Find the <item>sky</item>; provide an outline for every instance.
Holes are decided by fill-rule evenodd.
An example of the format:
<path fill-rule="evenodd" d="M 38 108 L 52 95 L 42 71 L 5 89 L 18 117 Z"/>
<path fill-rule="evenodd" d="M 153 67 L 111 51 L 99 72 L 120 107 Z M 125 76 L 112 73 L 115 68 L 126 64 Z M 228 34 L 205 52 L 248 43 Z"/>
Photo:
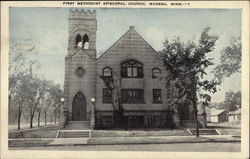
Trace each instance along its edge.
<path fill-rule="evenodd" d="M 87 8 L 91 10 L 96 10 L 97 18 L 97 45 L 96 43 L 97 56 L 99 56 L 105 51 L 125 33 L 129 28 L 129 26 L 134 26 L 136 31 L 156 50 L 159 51 L 163 48 L 163 43 L 166 39 L 170 40 L 179 37 L 184 41 L 192 40 L 197 41 L 204 28 L 211 27 L 211 33 L 220 37 L 216 44 L 215 49 L 209 56 L 213 58 L 215 65 L 219 63 L 220 52 L 229 44 L 231 37 L 241 37 L 241 10 L 237 9 L 169 9 L 165 8 L 159 9 L 152 9 L 154 8 L 145 9 L 97 8 Z M 40 68 L 33 71 L 46 79 L 51 80 L 63 86 L 64 80 L 64 58 L 67 54 L 68 32 L 68 17 L 70 8 L 10 8 L 10 38 L 17 42 L 36 44 L 35 56 L 40 64 Z M 241 75 L 238 73 L 225 80 L 219 88 L 219 91 L 212 96 L 212 101 L 216 102 L 223 101 L 226 92 L 230 90 L 237 91 L 241 89 Z M 208 76 L 212 76 L 211 71 L 213 67 L 207 69 Z"/>

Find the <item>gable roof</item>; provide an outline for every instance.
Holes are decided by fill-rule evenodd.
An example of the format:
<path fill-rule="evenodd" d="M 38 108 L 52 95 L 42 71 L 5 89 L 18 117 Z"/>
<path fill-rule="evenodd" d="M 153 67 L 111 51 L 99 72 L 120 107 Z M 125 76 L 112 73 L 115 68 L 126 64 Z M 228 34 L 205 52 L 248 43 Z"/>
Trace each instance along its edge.
<path fill-rule="evenodd" d="M 154 53 L 158 55 L 160 57 L 159 53 L 144 39 L 141 35 L 137 32 L 136 31 L 134 28 L 134 26 L 130 26 L 129 30 L 123 35 L 110 47 L 101 55 L 97 58 L 97 60 L 101 59 L 104 55 L 106 55 L 109 51 L 110 50 L 113 48 L 128 35 L 131 33 L 131 34 L 134 33 L 138 36 L 152 49 Z"/>
<path fill-rule="evenodd" d="M 232 115 L 241 114 L 241 109 L 240 108 L 234 111 L 231 111 L 227 114 Z"/>
<path fill-rule="evenodd" d="M 227 110 L 223 109 L 213 109 L 215 108 L 211 109 L 211 115 L 216 116 L 217 116 L 221 114 Z"/>

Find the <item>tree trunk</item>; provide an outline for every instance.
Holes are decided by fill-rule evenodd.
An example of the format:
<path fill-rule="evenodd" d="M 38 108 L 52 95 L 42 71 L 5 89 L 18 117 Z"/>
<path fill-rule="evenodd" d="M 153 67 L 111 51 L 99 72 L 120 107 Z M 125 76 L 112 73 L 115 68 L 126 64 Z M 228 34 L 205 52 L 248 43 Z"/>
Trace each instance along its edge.
<path fill-rule="evenodd" d="M 56 111 L 54 111 L 54 119 L 55 119 L 54 123 L 56 124 L 56 118 L 57 114 L 56 116 Z"/>
<path fill-rule="evenodd" d="M 196 137 L 199 137 L 199 127 L 198 118 L 197 117 L 198 113 L 196 99 L 195 97 L 193 100 L 194 115 L 194 116 L 196 131 Z"/>
<path fill-rule="evenodd" d="M 60 122 L 61 114 L 60 110 L 58 113 L 58 124 Z"/>
<path fill-rule="evenodd" d="M 50 112 L 50 125 L 52 122 L 52 112 Z"/>
<path fill-rule="evenodd" d="M 39 110 L 38 115 L 38 127 L 40 127 L 40 116 L 41 112 Z"/>
<path fill-rule="evenodd" d="M 44 117 L 45 123 L 46 126 L 47 124 L 47 111 L 43 112 L 45 113 L 45 119 Z"/>
<path fill-rule="evenodd" d="M 33 119 L 34 115 L 31 114 L 30 123 L 30 128 L 33 128 Z"/>
<path fill-rule="evenodd" d="M 114 113 L 114 125 L 116 128 L 120 128 L 124 127 L 123 116 L 123 112 L 118 110 L 115 110 Z"/>
<path fill-rule="evenodd" d="M 192 100 L 194 111 L 194 116 L 196 131 L 196 137 L 199 137 L 199 126 L 198 119 L 197 114 L 198 116 L 197 101 L 197 79 L 195 75 L 192 77 L 194 78 L 193 81 L 193 92 L 194 90 Z"/>
<path fill-rule="evenodd" d="M 199 137 L 199 125 L 197 115 L 197 110 L 195 110 L 194 113 L 194 117 L 196 130 L 196 137 Z"/>
<path fill-rule="evenodd" d="M 22 111 L 21 110 L 21 106 L 19 102 L 18 107 L 18 130 L 20 130 L 20 129 L 21 115 Z"/>

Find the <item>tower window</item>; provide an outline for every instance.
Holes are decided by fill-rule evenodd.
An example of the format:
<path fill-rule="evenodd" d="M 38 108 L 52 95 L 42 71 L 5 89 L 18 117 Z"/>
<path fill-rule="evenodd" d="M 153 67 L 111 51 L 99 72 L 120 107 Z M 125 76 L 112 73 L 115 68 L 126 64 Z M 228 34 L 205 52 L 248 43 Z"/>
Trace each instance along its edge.
<path fill-rule="evenodd" d="M 159 68 L 154 68 L 152 71 L 152 77 L 153 79 L 158 78 L 161 74 L 161 72 Z"/>
<path fill-rule="evenodd" d="M 105 67 L 103 70 L 103 76 L 107 77 L 111 77 L 112 75 L 112 69 L 109 67 Z"/>
<path fill-rule="evenodd" d="M 80 44 L 79 44 L 81 41 L 81 35 L 79 34 L 78 33 L 75 39 L 75 47 L 79 46 L 77 47 L 79 47 Z"/>
<path fill-rule="evenodd" d="M 134 60 L 130 60 L 128 61 L 127 61 L 123 63 L 122 62 L 121 69 L 121 75 L 122 77 L 131 78 L 142 78 L 143 76 L 143 68 L 142 64 Z"/>
<path fill-rule="evenodd" d="M 83 39 L 83 45 L 84 49 L 89 49 L 89 38 L 87 34 L 84 34 Z"/>

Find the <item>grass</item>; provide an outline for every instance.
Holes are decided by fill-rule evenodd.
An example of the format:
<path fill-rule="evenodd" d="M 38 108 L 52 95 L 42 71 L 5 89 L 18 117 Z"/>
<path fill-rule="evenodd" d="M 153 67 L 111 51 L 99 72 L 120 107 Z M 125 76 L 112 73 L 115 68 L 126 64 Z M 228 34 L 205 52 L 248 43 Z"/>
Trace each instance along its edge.
<path fill-rule="evenodd" d="M 53 140 L 54 139 L 51 139 L 47 140 L 9 140 L 8 143 L 9 147 L 29 147 L 40 146 L 38 147 L 42 146 L 45 146 L 52 142 Z"/>
<path fill-rule="evenodd" d="M 190 136 L 190 135 L 187 130 L 177 129 L 173 130 L 156 130 L 152 131 L 134 130 L 127 131 L 123 130 L 124 131 L 110 130 L 94 130 L 92 133 L 92 137 L 133 137 L 137 136 L 137 137 L 154 136 Z"/>
<path fill-rule="evenodd" d="M 220 131 L 222 135 L 230 135 L 241 136 L 241 121 L 232 121 L 234 122 L 230 122 L 214 123 L 208 123 L 208 128 L 215 128 L 219 130 L 219 133 Z"/>
<path fill-rule="evenodd" d="M 57 126 L 53 126 L 55 127 L 45 127 L 38 129 L 31 130 L 25 131 L 21 131 L 13 133 L 9 133 L 9 138 L 55 138 L 58 130 L 59 130 L 59 127 Z"/>
<path fill-rule="evenodd" d="M 139 130 L 128 130 L 130 131 L 122 130 L 94 130 L 92 133 L 92 137 L 132 137 L 139 136 L 137 137 L 154 136 L 190 136 L 189 132 L 185 129 L 164 129 L 146 130 L 146 131 L 143 129 Z M 9 138 L 13 139 L 16 138 L 55 138 L 58 130 L 59 130 L 59 126 L 54 126 L 52 127 L 42 127 L 38 129 L 31 130 L 25 131 L 20 131 L 13 133 L 9 133 Z M 240 121 L 233 121 L 235 122 L 215 123 L 208 123 L 208 128 L 214 129 L 214 128 L 219 130 L 219 133 L 220 131 L 222 135 L 231 135 L 240 136 L 241 134 Z"/>

